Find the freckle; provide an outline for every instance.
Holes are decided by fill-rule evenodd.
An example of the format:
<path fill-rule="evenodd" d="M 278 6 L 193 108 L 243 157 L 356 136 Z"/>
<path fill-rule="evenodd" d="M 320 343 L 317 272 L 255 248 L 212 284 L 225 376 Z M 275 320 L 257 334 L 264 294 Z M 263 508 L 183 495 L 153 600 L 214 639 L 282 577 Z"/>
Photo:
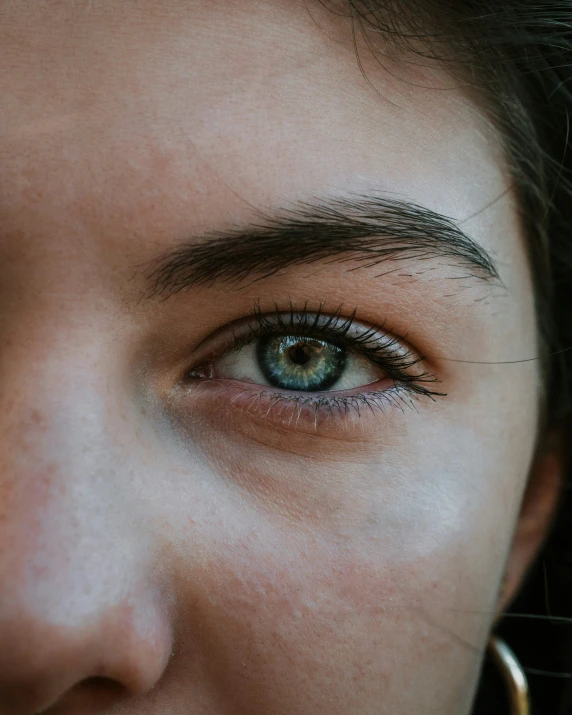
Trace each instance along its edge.
<path fill-rule="evenodd" d="M 35 424 L 41 424 L 43 420 L 41 415 L 37 409 L 33 409 L 31 415 L 31 421 Z"/>

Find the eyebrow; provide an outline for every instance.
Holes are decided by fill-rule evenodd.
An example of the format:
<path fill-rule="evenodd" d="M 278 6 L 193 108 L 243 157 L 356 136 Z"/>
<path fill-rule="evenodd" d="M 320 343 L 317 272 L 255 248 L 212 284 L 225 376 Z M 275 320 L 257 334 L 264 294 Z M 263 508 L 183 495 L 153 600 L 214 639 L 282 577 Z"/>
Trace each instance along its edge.
<path fill-rule="evenodd" d="M 467 270 L 466 276 L 486 281 L 501 280 L 492 258 L 486 250 L 461 230 L 453 219 L 424 207 L 407 201 L 360 195 L 347 198 L 332 198 L 298 203 L 275 214 L 257 213 L 257 218 L 253 223 L 224 231 L 214 231 L 183 242 L 154 260 L 147 275 L 150 284 L 149 295 L 164 297 L 199 286 L 210 286 L 218 282 L 240 284 L 247 280 L 263 280 L 293 266 L 318 263 L 352 263 L 350 270 L 375 267 L 391 260 L 412 260 L 423 261 L 438 258 L 450 261 Z"/>

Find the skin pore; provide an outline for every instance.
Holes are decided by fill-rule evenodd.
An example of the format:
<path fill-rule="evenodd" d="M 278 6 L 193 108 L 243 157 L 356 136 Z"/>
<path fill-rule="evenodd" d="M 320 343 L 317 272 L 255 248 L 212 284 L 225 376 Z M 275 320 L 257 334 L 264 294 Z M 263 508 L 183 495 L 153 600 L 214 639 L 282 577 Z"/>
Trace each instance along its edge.
<path fill-rule="evenodd" d="M 544 534 L 556 494 L 554 461 L 539 459 L 518 521 L 537 440 L 540 386 L 537 361 L 515 362 L 537 356 L 534 306 L 526 252 L 497 137 L 473 99 L 440 69 L 385 57 L 381 64 L 362 46 L 357 63 L 351 21 L 314 3 L 282 1 L 1 1 L 0 219 L 0 715 L 168 715 L 469 714 L 485 644 L 499 606 L 498 591 L 508 562 L 508 595 L 515 591 Z M 395 200 L 450 219 L 493 263 L 490 275 L 455 255 L 416 252 L 373 261 L 351 253 L 290 262 L 272 270 L 191 282 L 168 294 L 157 290 L 157 270 L 184 245 L 191 269 L 199 247 L 218 239 L 228 252 L 233 242 L 260 239 L 260 231 L 303 214 L 316 228 L 316 207 L 342 206 L 349 222 L 357 199 L 368 206 L 370 220 L 391 227 L 387 207 Z M 377 342 L 413 357 L 403 372 L 439 395 L 417 393 L 355 352 L 357 384 L 318 399 L 258 384 L 253 345 L 244 339 L 239 357 L 232 344 L 278 314 L 293 334 L 333 319 L 358 335 L 372 329 Z M 217 243 L 209 265 L 216 275 Z M 290 238 L 292 257 L 303 250 Z"/>

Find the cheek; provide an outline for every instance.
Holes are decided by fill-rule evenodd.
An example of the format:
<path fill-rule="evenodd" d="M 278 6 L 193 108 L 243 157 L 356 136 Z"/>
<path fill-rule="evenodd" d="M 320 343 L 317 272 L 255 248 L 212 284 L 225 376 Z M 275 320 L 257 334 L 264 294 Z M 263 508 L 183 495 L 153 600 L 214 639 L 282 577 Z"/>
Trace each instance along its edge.
<path fill-rule="evenodd" d="M 197 634 L 211 680 L 247 713 L 280 712 L 298 713 L 399 712 L 410 697 L 411 711 L 416 713 L 422 698 L 440 711 L 447 712 L 470 692 L 470 679 L 479 663 L 472 649 L 481 642 L 486 618 L 466 619 L 465 589 L 452 586 L 452 573 L 460 574 L 460 564 L 452 548 L 445 547 L 431 559 L 405 563 L 383 556 L 365 556 L 363 548 L 334 546 L 321 539 L 274 532 L 273 538 L 263 534 L 251 542 L 233 546 L 232 553 L 218 556 L 201 596 L 200 630 Z M 403 687 L 407 674 L 415 674 L 409 692 L 404 694 Z"/>
<path fill-rule="evenodd" d="M 333 526 L 327 516 L 308 525 L 237 503 L 228 506 L 228 516 L 215 519 L 224 533 L 206 538 L 200 567 L 196 568 L 196 555 L 186 554 L 185 594 L 180 600 L 189 608 L 186 662 L 193 657 L 202 664 L 202 675 L 242 711 L 252 713 L 372 713 L 417 712 L 422 702 L 440 712 L 456 712 L 470 695 L 479 665 L 478 649 L 482 647 L 492 614 L 491 593 L 495 589 L 486 567 L 500 558 L 489 552 L 483 560 L 478 521 L 469 519 L 464 530 L 450 528 L 450 516 L 443 521 L 435 507 L 432 521 L 427 515 L 429 507 L 414 509 L 407 501 L 387 503 L 380 497 L 368 516 L 355 513 Z"/>

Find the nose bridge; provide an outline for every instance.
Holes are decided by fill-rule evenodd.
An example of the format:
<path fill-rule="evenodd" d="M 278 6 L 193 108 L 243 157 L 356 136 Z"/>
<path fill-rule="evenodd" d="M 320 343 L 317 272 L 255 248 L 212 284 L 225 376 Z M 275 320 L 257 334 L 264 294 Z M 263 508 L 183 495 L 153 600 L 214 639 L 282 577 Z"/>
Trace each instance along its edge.
<path fill-rule="evenodd" d="M 0 305 L 0 327 L 3 339 L 0 343 L 0 459 L 0 482 L 8 478 L 14 467 L 19 473 L 18 483 L 22 483 L 28 473 L 38 469 L 47 470 L 52 476 L 78 483 L 78 474 L 71 475 L 77 467 L 81 475 L 88 477 L 91 467 L 101 467 L 106 451 L 102 446 L 116 434 L 113 422 L 121 396 L 119 380 L 120 348 L 110 335 L 104 309 L 89 310 L 90 301 L 72 293 L 66 297 L 69 307 L 64 305 L 64 295 L 56 295 L 50 300 L 45 300 L 42 291 L 36 304 L 26 301 L 9 316 Z M 91 464 L 91 457 L 99 446 L 98 463 Z M 53 469 L 57 463 L 68 465 L 66 470 Z M 4 469 L 2 463 L 12 463 Z"/>
<path fill-rule="evenodd" d="M 121 474 L 129 470 L 128 458 L 117 439 L 116 419 L 121 395 L 112 360 L 107 362 L 96 331 L 67 331 L 66 341 L 56 334 L 53 340 L 40 330 L 32 340 L 29 332 L 15 330 L 0 353 L 0 714 L 21 712 L 27 714 L 57 702 L 71 687 L 95 677 L 116 681 L 128 689 L 139 690 L 151 687 L 163 668 L 167 653 L 168 627 L 151 579 L 150 547 L 133 514 L 135 501 L 122 484 Z"/>
<path fill-rule="evenodd" d="M 98 517 L 104 513 L 109 517 L 109 510 L 103 508 L 111 501 L 109 492 L 113 480 L 101 478 L 117 469 L 117 451 L 109 441 L 109 418 L 114 413 L 104 386 L 108 378 L 88 344 L 79 345 L 72 338 L 62 342 L 57 333 L 53 339 L 41 329 L 33 340 L 29 338 L 31 330 L 15 331 L 0 353 L 0 514 L 1 545 L 11 542 L 11 534 L 18 534 L 19 552 L 28 548 L 26 562 L 32 564 L 44 552 L 50 552 L 52 542 L 58 542 L 58 552 L 62 555 L 72 535 L 84 534 L 96 528 Z M 87 510 L 90 516 L 87 520 L 82 517 Z"/>

